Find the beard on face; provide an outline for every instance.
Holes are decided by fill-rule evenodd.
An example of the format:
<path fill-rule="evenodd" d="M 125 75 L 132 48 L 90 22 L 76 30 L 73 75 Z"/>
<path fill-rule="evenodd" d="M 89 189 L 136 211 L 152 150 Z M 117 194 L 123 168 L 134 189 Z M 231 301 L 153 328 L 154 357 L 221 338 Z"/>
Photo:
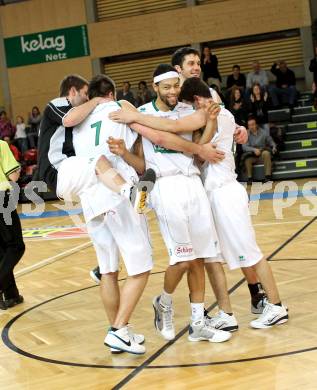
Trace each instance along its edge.
<path fill-rule="evenodd" d="M 163 103 L 167 105 L 166 106 L 172 109 L 176 106 L 178 102 L 177 97 L 175 97 L 176 101 L 177 102 L 173 104 L 172 105 L 169 101 L 167 97 L 167 96 L 162 95 L 159 91 L 157 92 L 158 96 Z"/>

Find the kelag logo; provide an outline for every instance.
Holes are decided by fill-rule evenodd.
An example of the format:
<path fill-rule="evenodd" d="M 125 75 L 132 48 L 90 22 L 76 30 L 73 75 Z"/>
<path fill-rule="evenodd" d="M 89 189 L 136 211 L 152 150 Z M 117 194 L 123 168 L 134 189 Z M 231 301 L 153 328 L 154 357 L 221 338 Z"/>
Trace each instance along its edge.
<path fill-rule="evenodd" d="M 30 34 L 17 37 L 8 38 L 4 40 L 5 45 L 6 59 L 8 67 L 13 67 L 39 63 L 62 60 L 65 59 L 90 55 L 86 25 L 74 27 L 37 33 L 38 34 Z"/>
<path fill-rule="evenodd" d="M 55 38 L 53 37 L 48 37 L 44 40 L 42 34 L 38 34 L 38 39 L 34 39 L 30 41 L 26 41 L 23 35 L 21 38 L 21 43 L 22 51 L 23 53 L 28 52 L 42 50 L 55 48 L 58 52 L 65 49 L 65 36 L 62 35 Z"/>

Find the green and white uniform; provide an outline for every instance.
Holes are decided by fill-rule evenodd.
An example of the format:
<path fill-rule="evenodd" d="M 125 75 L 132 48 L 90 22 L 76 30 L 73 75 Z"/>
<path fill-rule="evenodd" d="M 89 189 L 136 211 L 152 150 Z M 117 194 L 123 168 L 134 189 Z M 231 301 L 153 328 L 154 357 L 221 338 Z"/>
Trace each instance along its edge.
<path fill-rule="evenodd" d="M 256 242 L 255 234 L 249 213 L 248 200 L 248 196 L 244 187 L 236 180 L 235 165 L 232 149 L 233 137 L 236 126 L 233 115 L 227 110 L 222 108 L 218 117 L 218 126 L 217 131 L 211 142 L 217 144 L 217 148 L 225 153 L 225 159 L 216 164 L 207 163 L 204 169 L 204 185 L 210 204 L 214 218 L 219 239 L 221 254 L 218 258 L 208 259 L 205 261 L 226 261 L 230 269 L 234 269 L 242 267 L 249 267 L 255 264 L 264 257 Z"/>
<path fill-rule="evenodd" d="M 121 109 L 118 103 L 112 101 L 98 105 L 86 119 L 73 130 L 73 140 L 76 156 L 65 159 L 59 166 L 57 186 L 58 195 L 67 200 L 71 199 L 75 196 L 79 197 L 81 202 L 88 232 L 95 247 L 101 274 L 119 271 L 119 250 L 122 256 L 129 275 L 135 275 L 152 270 L 152 253 L 145 216 L 136 213 L 129 200 L 107 188 L 98 178 L 95 172 L 95 167 L 99 158 L 103 155 L 111 162 L 113 167 L 131 184 L 138 179 L 136 171 L 120 157 L 111 153 L 107 141 L 109 137 L 124 139 L 127 149 L 132 148 L 137 136 L 127 125 L 115 123 L 108 118 L 109 113 Z"/>
<path fill-rule="evenodd" d="M 147 169 L 151 166 L 155 171 L 158 178 L 151 193 L 151 203 L 156 213 L 160 225 L 160 229 L 168 251 L 171 265 L 184 261 L 189 261 L 198 258 L 214 257 L 219 253 L 218 240 L 210 207 L 206 193 L 201 182 L 199 169 L 195 166 L 193 158 L 184 154 L 162 148 L 152 144 L 149 140 L 143 138 L 143 147 Z M 142 114 L 158 116 L 176 120 L 193 113 L 193 108 L 180 102 L 172 111 L 164 112 L 159 110 L 153 101 L 138 108 Z M 185 139 L 192 140 L 192 133 L 182 134 Z"/>

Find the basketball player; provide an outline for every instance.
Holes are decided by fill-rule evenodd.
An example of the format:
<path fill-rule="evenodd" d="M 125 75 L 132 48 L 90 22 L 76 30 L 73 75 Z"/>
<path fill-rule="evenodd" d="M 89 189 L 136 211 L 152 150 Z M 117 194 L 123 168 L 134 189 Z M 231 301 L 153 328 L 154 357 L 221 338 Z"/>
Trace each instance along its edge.
<path fill-rule="evenodd" d="M 172 64 L 180 75 L 181 84 L 189 78 L 200 78 L 201 74 L 200 55 L 196 49 L 189 47 L 182 47 L 174 52 L 171 59 Z M 254 270 L 254 269 L 241 268 L 247 281 L 251 297 L 251 312 L 254 314 L 260 314 L 263 310 L 267 302 L 265 294 Z M 245 127 L 237 127 L 234 134 L 236 143 L 245 143 L 247 140 L 247 133 Z M 220 298 L 221 292 L 217 290 L 217 286 L 213 284 L 212 272 L 209 268 L 209 266 L 206 262 L 206 270 L 210 281 L 213 287 L 217 299 Z M 210 88 L 211 95 L 214 101 L 221 104 L 221 99 L 215 90 Z"/>
<path fill-rule="evenodd" d="M 248 198 L 246 190 L 236 179 L 234 158 L 231 152 L 232 148 L 232 140 L 235 129 L 235 123 L 232 117 L 227 114 L 226 110 L 221 110 L 218 119 L 218 128 L 212 140 L 221 150 L 225 151 L 225 159 L 217 164 L 207 164 L 205 168 L 205 188 L 208 196 L 215 220 L 223 257 L 226 261 L 230 269 L 253 267 L 268 297 L 268 301 L 260 317 L 250 323 L 252 328 L 265 328 L 284 323 L 288 321 L 288 313 L 286 307 L 282 305 L 274 278 L 269 264 L 258 247 L 256 242 L 248 207 Z M 230 321 L 230 317 L 233 317 L 227 290 L 223 285 L 226 281 L 221 263 L 224 259 L 215 258 L 210 260 L 209 268 L 213 277 L 221 286 L 222 291 L 226 294 L 227 305 L 222 307 L 219 313 L 211 319 L 210 324 L 218 328 L 230 330 L 228 327 L 237 325 L 236 321 Z M 183 83 L 180 99 L 194 104 L 197 110 L 203 102 L 211 97 L 208 86 L 199 79 L 188 79 Z M 199 141 L 205 143 L 206 138 Z"/>

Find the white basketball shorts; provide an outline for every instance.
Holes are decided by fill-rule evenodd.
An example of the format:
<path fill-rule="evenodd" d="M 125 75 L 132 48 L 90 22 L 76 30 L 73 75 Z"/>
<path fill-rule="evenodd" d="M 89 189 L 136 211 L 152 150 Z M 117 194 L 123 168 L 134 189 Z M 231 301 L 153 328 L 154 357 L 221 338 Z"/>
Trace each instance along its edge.
<path fill-rule="evenodd" d="M 98 216 L 87 223 L 87 231 L 93 243 L 96 252 L 101 274 L 119 271 L 119 252 L 121 253 L 127 272 L 129 276 L 140 274 L 151 270 L 153 266 L 152 257 L 152 251 L 146 219 L 144 215 L 137 214 L 128 200 L 124 199 L 119 205 L 114 208 L 107 211 L 106 214 Z"/>
<path fill-rule="evenodd" d="M 182 175 L 175 175 L 158 178 L 154 187 L 151 193 L 151 203 L 156 213 L 159 222 L 161 233 L 168 251 L 170 258 L 170 266 L 180 262 L 193 260 L 198 258 L 215 257 L 220 251 L 218 245 L 218 240 L 208 199 L 199 176 L 195 175 L 189 177 Z"/>
<path fill-rule="evenodd" d="M 249 212 L 248 203 L 248 196 L 244 187 L 235 180 L 217 188 L 210 190 L 205 186 L 207 194 L 211 207 L 215 222 L 220 244 L 221 256 L 214 258 L 209 258 L 205 261 L 221 262 L 225 261 L 230 269 L 234 269 L 242 267 L 249 267 L 257 263 L 263 258 L 263 254 L 257 244 L 254 230 Z"/>

